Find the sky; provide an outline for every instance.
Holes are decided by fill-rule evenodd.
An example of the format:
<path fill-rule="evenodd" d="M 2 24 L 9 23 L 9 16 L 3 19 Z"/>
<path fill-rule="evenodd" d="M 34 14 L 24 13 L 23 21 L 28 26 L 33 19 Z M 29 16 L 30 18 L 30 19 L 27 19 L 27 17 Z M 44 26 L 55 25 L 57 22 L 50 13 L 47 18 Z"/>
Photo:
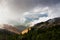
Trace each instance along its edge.
<path fill-rule="evenodd" d="M 33 25 L 40 22 L 45 21 L 52 18 L 59 17 L 60 17 L 60 0 L 0 0 L 0 24 L 6 24 L 19 25 Z"/>

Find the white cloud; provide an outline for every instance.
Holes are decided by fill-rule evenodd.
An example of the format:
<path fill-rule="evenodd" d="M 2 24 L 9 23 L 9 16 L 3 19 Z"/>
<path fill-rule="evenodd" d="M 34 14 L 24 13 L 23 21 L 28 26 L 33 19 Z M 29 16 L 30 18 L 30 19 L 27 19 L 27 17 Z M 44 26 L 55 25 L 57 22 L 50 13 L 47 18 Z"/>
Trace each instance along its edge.
<path fill-rule="evenodd" d="M 15 3 L 14 0 L 3 0 L 0 2 L 0 23 L 9 23 L 9 24 L 13 24 L 14 25 L 14 23 L 10 23 L 11 21 L 16 21 L 16 24 L 18 22 L 20 24 L 32 23 L 34 24 L 40 22 L 40 21 L 44 21 L 51 18 L 54 18 L 54 17 L 60 17 L 60 3 L 52 6 L 45 6 L 45 5 L 44 6 L 40 6 L 41 5 L 44 3 L 40 4 L 40 1 L 39 4 L 38 4 L 39 6 L 36 5 L 35 6 L 33 6 L 31 4 L 30 5 L 28 4 L 29 2 L 27 4 L 26 3 L 24 3 L 25 1 L 23 1 L 23 3 L 21 2 L 22 0 L 19 1 L 19 0 L 18 1 L 17 0 L 15 0 Z M 32 4 L 37 4 L 33 1 Z M 27 16 L 29 20 L 26 19 Z M 23 4 L 19 4 L 20 2 Z M 26 4 L 25 6 L 24 4 Z M 31 6 L 30 8 L 29 6 Z M 46 15 L 48 15 L 48 17 Z M 19 3 L 16 3 L 19 2 Z M 46 3 L 49 4 L 46 2 Z M 25 8 L 27 8 L 25 9 Z M 27 11 L 27 10 L 29 10 Z M 52 1 L 52 0 L 51 0 Z M 16 1 L 17 1 L 17 2 Z M 30 2 L 31 3 L 31 2 Z M 33 3 L 34 2 L 34 3 Z M 50 4 L 50 3 L 49 3 Z M 18 4 L 18 5 L 17 5 Z M 40 5 L 39 5 L 40 4 Z M 30 9 L 31 8 L 31 9 Z M 10 21 L 10 22 L 9 21 Z"/>
<path fill-rule="evenodd" d="M 25 16 L 27 17 L 27 20 L 30 20 L 30 23 L 28 23 L 33 25 L 40 22 L 47 21 L 49 19 L 51 19 L 59 16 L 55 14 L 59 12 L 57 12 L 55 13 L 56 8 L 55 10 L 54 10 L 49 7 L 45 7 L 43 8 L 36 8 L 29 12 L 26 12 Z M 48 16 L 47 17 L 43 16 L 44 15 L 46 14 L 46 12 Z M 40 14 L 41 16 L 39 16 Z M 41 14 L 42 14 L 42 15 L 41 15 Z"/>
<path fill-rule="evenodd" d="M 23 23 L 25 20 L 23 16 L 23 15 L 13 12 L 10 10 L 8 5 L 7 0 L 1 0 L 0 7 L 0 24 L 12 24 L 14 23 L 9 23 L 10 20 L 10 22 L 14 20 L 15 21 L 20 22 L 18 23 Z M 20 15 L 21 15 L 21 16 L 20 17 Z"/>

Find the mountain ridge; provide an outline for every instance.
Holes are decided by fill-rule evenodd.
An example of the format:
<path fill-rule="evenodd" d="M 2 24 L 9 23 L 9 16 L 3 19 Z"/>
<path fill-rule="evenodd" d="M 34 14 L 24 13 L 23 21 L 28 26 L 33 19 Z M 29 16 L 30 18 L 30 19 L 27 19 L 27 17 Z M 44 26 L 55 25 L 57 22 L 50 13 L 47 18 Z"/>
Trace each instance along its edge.
<path fill-rule="evenodd" d="M 21 33 L 17 30 L 20 30 L 16 27 L 11 25 L 5 24 L 3 24 L 1 25 L 0 26 L 1 27 L 3 28 L 0 28 L 0 30 L 7 30 L 14 33 L 19 34 Z"/>
<path fill-rule="evenodd" d="M 28 31 L 21 35 L 24 36 L 20 39 L 23 40 L 60 40 L 60 18 L 55 19 L 57 18 L 53 18 L 53 19 L 43 22 L 35 24 L 35 25 L 30 28 L 32 30 L 29 30 L 29 28 L 27 29 Z M 57 20 L 58 20 L 58 21 L 57 22 Z"/>
<path fill-rule="evenodd" d="M 53 26 L 58 25 L 60 25 L 60 17 L 55 17 L 57 18 L 50 19 L 44 22 L 42 22 L 35 24 L 35 25 L 28 28 L 24 30 L 22 32 L 23 35 L 25 32 L 25 30 L 26 30 L 26 33 L 30 30 L 33 28 L 38 28 L 36 29 L 41 28 L 42 28 L 42 29 L 51 27 L 53 24 Z"/>

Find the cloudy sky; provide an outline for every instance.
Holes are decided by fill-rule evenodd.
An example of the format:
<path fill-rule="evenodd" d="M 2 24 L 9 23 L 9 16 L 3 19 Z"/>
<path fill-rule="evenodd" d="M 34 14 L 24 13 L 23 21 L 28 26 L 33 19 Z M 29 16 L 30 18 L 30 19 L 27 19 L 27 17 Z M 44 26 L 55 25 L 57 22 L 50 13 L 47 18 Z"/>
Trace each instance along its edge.
<path fill-rule="evenodd" d="M 30 23 L 35 24 L 39 22 L 44 21 L 45 21 L 51 18 L 58 17 L 60 17 L 60 0 L 0 0 L 0 24 L 10 24 L 17 25 L 21 25 L 24 24 L 22 25 L 32 24 Z"/>

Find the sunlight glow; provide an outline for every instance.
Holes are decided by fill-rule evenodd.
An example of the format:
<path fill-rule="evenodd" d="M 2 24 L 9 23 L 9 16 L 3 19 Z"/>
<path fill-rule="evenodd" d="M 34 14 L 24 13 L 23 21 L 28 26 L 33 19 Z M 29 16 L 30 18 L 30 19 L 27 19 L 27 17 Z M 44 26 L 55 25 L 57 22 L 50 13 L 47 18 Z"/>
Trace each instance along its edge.
<path fill-rule="evenodd" d="M 6 22 L 6 18 L 7 20 L 9 16 L 8 17 L 9 11 L 7 5 L 7 4 L 6 0 L 2 0 L 2 2 L 0 4 L 0 23 L 5 23 Z"/>

